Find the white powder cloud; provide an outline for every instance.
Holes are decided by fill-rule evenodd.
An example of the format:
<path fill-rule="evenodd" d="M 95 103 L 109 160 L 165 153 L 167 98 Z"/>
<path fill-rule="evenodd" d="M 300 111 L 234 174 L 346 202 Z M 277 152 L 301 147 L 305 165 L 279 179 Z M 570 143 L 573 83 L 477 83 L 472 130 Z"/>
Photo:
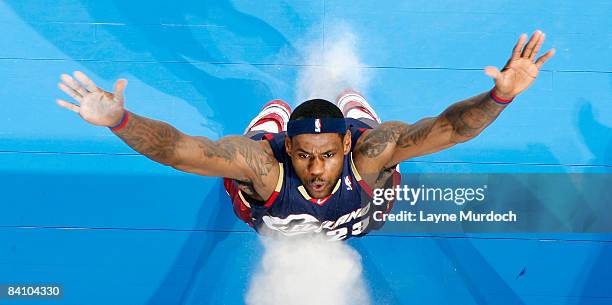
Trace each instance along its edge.
<path fill-rule="evenodd" d="M 348 25 L 340 23 L 326 28 L 325 38 L 299 44 L 307 46 L 303 55 L 306 65 L 299 72 L 296 87 L 296 100 L 298 104 L 306 100 L 314 98 L 321 98 L 334 102 L 336 97 L 343 89 L 352 88 L 363 93 L 365 92 L 370 76 L 359 58 L 357 49 L 358 43 L 357 36 Z"/>
<path fill-rule="evenodd" d="M 248 292 L 245 298 L 246 305 L 370 305 L 369 295 L 362 274 L 361 256 L 345 242 L 337 241 L 327 241 L 325 237 L 320 235 L 303 235 L 298 237 L 285 238 L 277 238 L 263 237 L 263 241 L 265 252 L 258 270 L 252 278 Z"/>

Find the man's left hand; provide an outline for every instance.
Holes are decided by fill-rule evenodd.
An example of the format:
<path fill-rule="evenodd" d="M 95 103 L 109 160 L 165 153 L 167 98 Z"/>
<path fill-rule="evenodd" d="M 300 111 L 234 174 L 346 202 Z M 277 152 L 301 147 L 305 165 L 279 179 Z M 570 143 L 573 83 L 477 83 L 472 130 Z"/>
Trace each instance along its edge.
<path fill-rule="evenodd" d="M 540 69 L 544 63 L 554 55 L 555 49 L 550 50 L 536 60 L 536 57 L 545 39 L 545 34 L 538 30 L 532 36 L 526 46 L 524 45 L 528 35 L 522 34 L 514 48 L 510 59 L 501 71 L 494 67 L 489 66 L 485 68 L 485 73 L 494 79 L 495 83 L 495 95 L 504 99 L 511 99 L 529 87 L 538 75 Z"/>

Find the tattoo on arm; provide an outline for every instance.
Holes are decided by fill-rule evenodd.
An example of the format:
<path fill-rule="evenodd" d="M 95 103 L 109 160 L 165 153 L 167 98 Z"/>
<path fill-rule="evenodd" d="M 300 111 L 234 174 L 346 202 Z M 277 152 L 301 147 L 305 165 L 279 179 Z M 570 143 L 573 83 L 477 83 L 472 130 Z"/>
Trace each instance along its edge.
<path fill-rule="evenodd" d="M 487 92 L 454 104 L 447 108 L 442 114 L 437 117 L 423 119 L 411 125 L 399 122 L 388 122 L 368 132 L 363 141 L 356 149 L 359 153 L 368 158 L 377 158 L 385 151 L 389 144 L 394 143 L 396 148 L 405 149 L 411 147 L 416 147 L 424 145 L 430 135 L 435 136 L 435 140 L 430 144 L 436 147 L 463 142 L 475 137 L 486 127 L 494 121 L 506 106 L 494 102 Z"/>
<path fill-rule="evenodd" d="M 435 118 L 428 118 L 419 121 L 413 125 L 397 122 L 388 122 L 369 132 L 364 139 L 363 144 L 358 147 L 358 152 L 369 158 L 375 158 L 382 154 L 389 144 L 393 143 L 398 147 L 405 148 L 422 144 L 423 142 L 431 132 L 435 122 Z"/>
<path fill-rule="evenodd" d="M 137 115 L 130 112 L 130 119 L 125 127 L 114 133 L 118 136 L 127 144 L 135 150 L 153 160 L 165 164 L 170 164 L 174 156 L 175 146 L 181 134 L 177 129 L 166 123 Z"/>
<path fill-rule="evenodd" d="M 459 142 L 463 142 L 477 136 L 481 131 L 495 120 L 506 106 L 499 104 L 492 100 L 488 93 L 484 93 L 453 105 L 443 112 L 441 116 L 451 125 L 454 132 L 453 139 Z"/>
<path fill-rule="evenodd" d="M 213 141 L 205 137 L 189 137 L 194 141 L 181 141 L 183 134 L 175 128 L 168 124 L 160 121 L 150 119 L 130 113 L 130 119 L 125 127 L 114 133 L 135 150 L 153 160 L 170 166 L 180 162 L 199 164 L 203 161 L 214 162 L 223 162 L 232 163 L 238 161 L 238 156 L 242 157 L 246 165 L 258 176 L 267 176 L 272 169 L 274 161 L 270 154 L 265 152 L 263 148 L 250 139 L 240 136 L 228 136 L 217 141 Z M 183 151 L 188 153 L 187 157 L 181 155 Z M 178 160 L 182 158 L 190 160 Z"/>
<path fill-rule="evenodd" d="M 412 125 L 407 125 L 401 126 L 397 143 L 398 147 L 403 148 L 407 148 L 413 146 L 420 145 L 431 132 L 435 122 L 435 118 L 428 118 L 421 120 Z"/>
<path fill-rule="evenodd" d="M 394 142 L 397 138 L 396 127 L 382 125 L 370 131 L 365 137 L 363 141 L 363 144 L 358 147 L 358 152 L 368 158 L 376 158 L 385 150 L 389 143 Z"/>
<path fill-rule="evenodd" d="M 236 162 L 238 155 L 242 156 L 246 165 L 258 176 L 267 176 L 273 167 L 274 159 L 253 141 L 242 136 L 228 136 L 217 141 L 213 141 L 204 137 L 196 137 L 199 149 L 205 159 L 215 158 L 219 158 L 223 161 L 229 163 Z"/>

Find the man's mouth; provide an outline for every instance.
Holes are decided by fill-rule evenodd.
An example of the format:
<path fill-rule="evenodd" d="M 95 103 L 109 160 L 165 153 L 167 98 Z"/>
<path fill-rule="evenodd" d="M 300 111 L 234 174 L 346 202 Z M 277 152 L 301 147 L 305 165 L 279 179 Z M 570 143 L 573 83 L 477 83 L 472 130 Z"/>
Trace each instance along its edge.
<path fill-rule="evenodd" d="M 310 185 L 311 189 L 316 192 L 320 192 L 323 191 L 326 185 L 326 183 L 325 182 L 317 181 L 310 183 Z"/>

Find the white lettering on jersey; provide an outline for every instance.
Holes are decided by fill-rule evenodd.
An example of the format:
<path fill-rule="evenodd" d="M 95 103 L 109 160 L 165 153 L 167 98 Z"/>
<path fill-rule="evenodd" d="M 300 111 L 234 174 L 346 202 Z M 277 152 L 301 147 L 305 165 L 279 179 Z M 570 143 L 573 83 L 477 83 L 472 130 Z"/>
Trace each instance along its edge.
<path fill-rule="evenodd" d="M 336 221 L 330 220 L 321 222 L 313 216 L 309 214 L 292 214 L 285 218 L 281 218 L 268 215 L 262 217 L 263 222 L 267 228 L 277 231 L 287 236 L 292 236 L 309 233 L 318 233 L 323 231 L 327 231 L 327 235 L 332 239 L 345 239 L 349 231 L 353 235 L 357 235 L 363 232 L 367 228 L 369 221 L 367 217 L 354 224 L 350 230 L 342 225 L 363 217 L 368 214 L 370 207 L 370 202 L 366 206 L 355 210 L 341 216 Z"/>
<path fill-rule="evenodd" d="M 278 231 L 288 236 L 296 235 L 311 232 L 315 232 L 320 227 L 320 223 L 318 219 L 311 215 L 307 214 L 292 214 L 285 218 L 274 217 L 272 216 L 266 215 L 262 217 L 264 224 L 269 228 L 273 230 Z"/>

